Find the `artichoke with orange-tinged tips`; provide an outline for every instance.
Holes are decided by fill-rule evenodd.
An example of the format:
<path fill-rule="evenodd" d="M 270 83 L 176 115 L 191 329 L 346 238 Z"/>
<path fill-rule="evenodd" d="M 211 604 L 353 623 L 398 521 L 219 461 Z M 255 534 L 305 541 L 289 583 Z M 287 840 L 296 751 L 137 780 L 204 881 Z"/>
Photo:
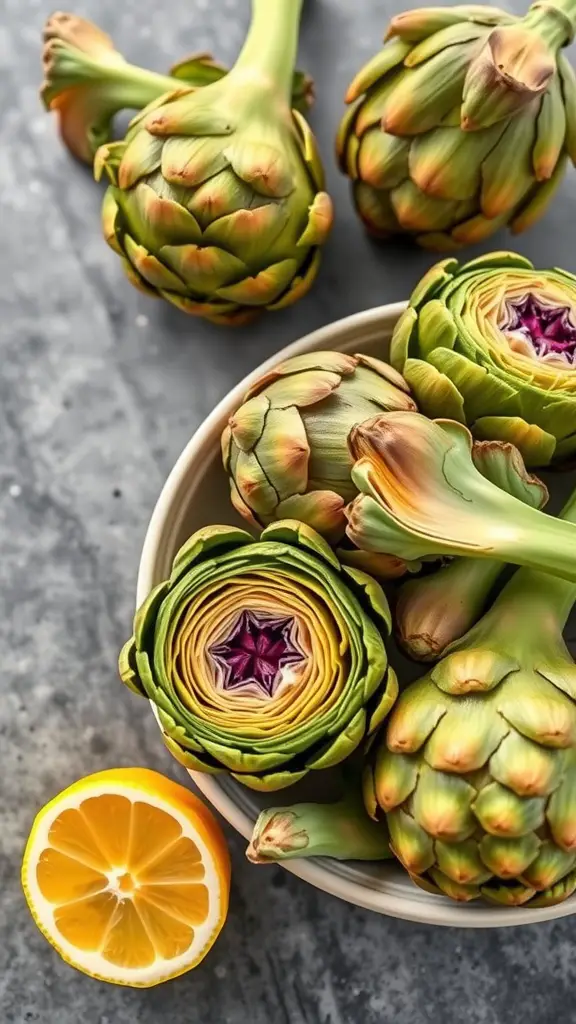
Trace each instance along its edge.
<path fill-rule="evenodd" d="M 103 230 L 107 242 L 120 256 L 129 280 L 147 294 L 161 296 L 182 310 L 220 324 L 244 324 L 265 309 L 281 309 L 297 301 L 310 289 L 319 268 L 320 249 L 332 225 L 332 204 L 324 188 L 323 171 L 313 135 L 305 120 L 289 106 L 301 0 L 253 0 L 253 21 L 236 66 L 224 78 L 201 89 L 179 90 L 150 105 L 135 118 L 123 142 L 102 146 L 95 156 L 95 176 L 106 175 L 110 182 L 103 208 Z"/>
<path fill-rule="evenodd" d="M 348 520 L 347 533 L 353 544 L 366 551 L 383 552 L 408 560 L 461 555 L 522 565 L 576 582 L 576 525 L 556 519 L 532 507 L 494 483 L 476 468 L 472 455 L 472 438 L 465 425 L 449 420 L 431 421 L 421 414 L 412 412 L 393 412 L 383 414 L 354 428 L 348 440 L 354 461 L 352 478 L 360 493 L 346 510 Z"/>
<path fill-rule="evenodd" d="M 346 522 L 343 508 L 358 493 L 351 479 L 352 462 L 347 442 L 350 430 L 358 423 L 382 411 L 417 409 L 408 387 L 401 375 L 388 364 L 373 357 L 328 351 L 320 351 L 291 358 L 275 366 L 252 385 L 222 434 L 222 448 L 224 467 L 230 478 L 231 500 L 237 511 L 256 528 L 286 517 L 306 522 L 334 544 L 343 539 Z M 391 575 L 402 570 L 401 562 L 390 560 L 389 569 Z"/>
<path fill-rule="evenodd" d="M 124 141 L 104 143 L 96 152 L 93 169 L 98 180 L 104 175 L 109 182 L 102 209 L 103 236 L 119 257 L 130 281 L 145 294 L 162 297 L 183 311 L 222 324 L 244 324 L 265 309 L 281 309 L 297 301 L 309 290 L 319 269 L 321 247 L 332 225 L 332 203 L 324 188 L 324 175 L 314 136 L 302 115 L 290 107 L 301 0 L 253 0 L 252 24 L 237 62 L 227 75 L 213 75 L 213 66 L 200 60 L 199 78 L 216 77 L 201 88 L 182 79 L 147 105 L 130 124 Z M 61 98 L 63 108 L 73 94 L 64 92 Z M 126 70 L 114 56 L 114 69 Z"/>
<path fill-rule="evenodd" d="M 560 50 L 573 39 L 576 22 L 576 0 L 536 1 L 522 20 L 493 6 L 469 5 L 415 9 L 392 18 L 385 47 L 356 76 L 345 95 L 350 107 L 342 121 L 336 142 L 341 170 L 351 178 L 354 203 L 368 231 L 379 238 L 408 233 L 426 248 L 448 251 L 483 240 L 506 224 L 516 233 L 532 225 L 542 215 L 560 183 L 568 160 L 576 161 L 576 76 Z"/>
<path fill-rule="evenodd" d="M 167 747 L 188 770 L 211 773 L 229 772 L 237 781 L 252 789 L 270 791 L 285 788 L 311 772 L 337 765 L 378 729 L 396 698 L 398 687 L 394 671 L 389 667 L 383 637 L 390 629 L 390 615 L 384 592 L 372 578 L 357 569 L 341 565 L 325 540 L 303 523 L 287 520 L 269 526 L 257 542 L 243 530 L 225 526 L 209 526 L 194 533 L 176 556 L 170 578 L 157 586 L 139 609 L 134 620 L 134 633 L 120 654 L 120 675 L 128 687 L 154 703 Z"/>
<path fill-rule="evenodd" d="M 487 613 L 465 637 L 449 647 L 443 659 L 425 676 L 403 690 L 384 732 L 371 750 L 364 778 L 365 805 L 373 817 L 385 816 L 391 848 L 419 886 L 463 902 L 480 898 L 506 906 L 548 906 L 564 901 L 576 890 L 576 667 L 562 639 L 562 630 L 576 596 L 574 585 L 524 568 L 515 575 Z M 562 515 L 572 522 L 576 521 L 576 493 Z"/>

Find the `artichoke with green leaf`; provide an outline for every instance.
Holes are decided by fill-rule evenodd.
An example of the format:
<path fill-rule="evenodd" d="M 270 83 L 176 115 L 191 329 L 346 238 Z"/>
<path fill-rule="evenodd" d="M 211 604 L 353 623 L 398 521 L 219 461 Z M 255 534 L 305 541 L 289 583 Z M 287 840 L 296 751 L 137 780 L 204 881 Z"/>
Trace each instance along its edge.
<path fill-rule="evenodd" d="M 576 76 L 561 50 L 573 39 L 576 21 L 576 0 L 537 0 L 523 19 L 489 5 L 418 8 L 393 17 L 384 47 L 356 76 L 345 95 L 350 107 L 342 121 L 336 142 L 341 169 L 351 179 L 354 202 L 367 230 L 380 238 L 406 232 L 427 248 L 449 251 L 485 239 L 506 224 L 517 233 L 532 225 L 543 213 L 561 181 L 568 161 L 576 162 Z"/>
<path fill-rule="evenodd" d="M 258 542 L 242 530 L 224 526 L 205 527 L 193 535 L 176 555 L 170 578 L 156 587 L 135 615 L 134 634 L 120 655 L 120 677 L 133 690 L 154 703 L 167 747 L 187 769 L 210 773 L 227 772 L 249 788 L 266 791 L 281 789 L 303 778 L 309 771 L 338 765 L 379 727 L 397 696 L 397 679 L 388 664 L 383 635 L 389 631 L 391 617 L 381 586 L 360 570 L 342 566 L 324 539 L 304 524 L 288 520 L 268 526 Z"/>
<path fill-rule="evenodd" d="M 477 438 L 509 441 L 519 449 L 527 465 L 542 466 L 559 463 L 576 455 L 576 276 L 561 269 L 537 271 L 529 260 L 513 252 L 495 252 L 461 265 L 455 259 L 444 260 L 430 269 L 414 290 L 407 308 L 396 325 L 391 346 L 391 362 L 409 383 L 421 411 L 431 417 L 448 417 L 468 425 Z"/>
<path fill-rule="evenodd" d="M 576 597 L 574 584 L 524 568 L 516 573 L 484 617 L 460 640 L 449 647 L 443 659 L 424 677 L 404 690 L 381 737 L 371 749 L 365 780 L 366 807 L 374 818 L 384 811 L 392 849 L 419 886 L 463 902 L 480 898 L 506 906 L 549 906 L 563 901 L 576 890 L 576 667 L 562 639 L 563 626 Z M 576 520 L 576 492 L 562 514 L 574 524 Z"/>
<path fill-rule="evenodd" d="M 389 364 L 372 357 L 328 351 L 319 351 L 290 358 L 276 365 L 251 386 L 223 432 L 222 447 L 224 467 L 230 478 L 231 500 L 237 511 L 256 528 L 286 517 L 302 520 L 335 544 L 343 539 L 346 522 L 343 508 L 358 492 L 351 479 L 352 462 L 347 442 L 350 429 L 380 411 L 417 409 L 405 381 Z"/>
<path fill-rule="evenodd" d="M 522 565 L 576 582 L 576 525 L 556 519 L 532 507 L 491 481 L 476 468 L 472 455 L 472 437 L 466 426 L 451 420 L 432 421 L 416 412 L 393 412 L 383 414 L 354 428 L 349 439 L 354 466 L 351 474 L 360 494 L 346 509 L 349 539 L 364 551 L 390 554 L 406 560 L 462 555 Z"/>
<path fill-rule="evenodd" d="M 199 88 L 184 81 L 147 105 L 130 124 L 125 140 L 100 145 L 94 160 L 95 178 L 107 177 L 109 184 L 103 203 L 102 221 L 105 240 L 120 257 L 130 282 L 150 296 L 160 296 L 187 313 L 202 316 L 217 324 L 246 324 L 265 309 L 281 309 L 297 301 L 311 288 L 320 264 L 320 249 L 332 225 L 332 203 L 324 188 L 323 170 L 312 131 L 300 113 L 290 107 L 301 0 L 253 0 L 253 19 L 243 48 L 231 72 Z M 199 72 L 202 79 L 213 71 L 203 66 Z"/>

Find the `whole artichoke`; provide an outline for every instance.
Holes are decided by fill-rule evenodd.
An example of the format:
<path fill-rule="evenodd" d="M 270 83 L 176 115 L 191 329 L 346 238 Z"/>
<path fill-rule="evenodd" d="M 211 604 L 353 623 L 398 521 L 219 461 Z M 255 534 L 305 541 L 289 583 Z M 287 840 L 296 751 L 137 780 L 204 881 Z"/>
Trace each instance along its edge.
<path fill-rule="evenodd" d="M 150 295 L 160 295 L 187 313 L 203 316 L 219 325 L 245 323 L 264 309 L 280 309 L 294 302 L 308 291 L 317 273 L 320 258 L 319 247 L 325 240 L 332 222 L 332 203 L 323 188 L 323 171 L 313 135 L 299 112 L 289 109 L 301 0 L 253 0 L 253 20 L 245 45 L 233 69 L 225 77 L 200 89 L 183 86 L 149 105 L 132 121 L 125 139 L 99 148 L 94 163 L 96 178 L 105 173 L 111 181 L 103 205 L 103 229 L 107 242 L 119 254 L 131 282 Z"/>
<path fill-rule="evenodd" d="M 193 535 L 176 556 L 170 578 L 156 587 L 135 615 L 134 634 L 119 656 L 122 680 L 137 693 L 148 697 L 155 704 L 167 747 L 190 770 L 213 773 L 226 771 L 252 790 L 277 790 L 293 784 L 314 769 L 323 769 L 341 762 L 380 725 L 397 695 L 397 679 L 388 665 L 382 633 L 390 629 L 389 609 L 383 591 L 373 579 L 358 570 L 341 566 L 325 541 L 305 524 L 287 520 L 268 527 L 257 542 L 244 531 L 225 526 L 206 527 Z"/>
<path fill-rule="evenodd" d="M 528 570 L 519 570 L 481 621 L 461 640 L 451 646 L 446 655 L 425 677 L 403 690 L 381 741 L 372 747 L 365 779 L 366 807 L 373 816 L 385 811 L 391 847 L 418 885 L 463 901 L 482 897 L 497 904 L 547 906 L 564 901 L 576 888 L 576 669 L 562 638 L 562 628 L 576 596 L 574 585 Z M 563 514 L 574 523 L 576 519 L 576 492 Z"/>
<path fill-rule="evenodd" d="M 541 466 L 566 460 L 576 454 L 576 277 L 562 269 L 536 271 L 530 261 L 515 253 L 495 252 L 461 265 L 454 259 L 443 261 L 431 268 L 414 290 L 407 309 L 396 326 L 391 347 L 391 363 L 407 378 L 422 412 L 431 417 L 448 416 L 470 426 L 476 438 L 506 440 L 518 447 L 527 465 Z"/>
<path fill-rule="evenodd" d="M 389 365 L 373 357 L 321 351 L 291 358 L 276 366 L 257 381 L 246 394 L 243 402 L 230 419 L 222 437 L 223 465 L 230 477 L 231 499 L 237 511 L 253 525 L 264 525 L 287 516 L 306 522 L 333 543 L 343 538 L 346 522 L 343 507 L 358 493 L 350 477 L 352 462 L 347 443 L 348 434 L 356 424 L 374 416 L 379 411 L 416 409 L 404 379 Z"/>
<path fill-rule="evenodd" d="M 420 8 L 392 18 L 387 38 L 393 40 L 361 70 L 348 89 L 346 100 L 352 104 L 340 127 L 336 146 L 342 171 L 351 178 L 354 201 L 367 230 L 380 238 L 407 232 L 426 248 L 450 251 L 484 239 L 507 223 L 517 233 L 532 225 L 544 211 L 561 180 L 568 157 L 576 162 L 576 77 L 560 49 L 573 39 L 576 17 L 576 0 L 537 0 L 523 20 L 489 5 Z"/>

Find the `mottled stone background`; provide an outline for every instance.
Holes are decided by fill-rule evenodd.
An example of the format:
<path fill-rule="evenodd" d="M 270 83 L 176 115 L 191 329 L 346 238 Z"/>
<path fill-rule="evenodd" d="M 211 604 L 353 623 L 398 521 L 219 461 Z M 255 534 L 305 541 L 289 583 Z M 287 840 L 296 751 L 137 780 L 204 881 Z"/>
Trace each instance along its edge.
<path fill-rule="evenodd" d="M 100 192 L 88 172 L 69 160 L 38 100 L 40 32 L 51 0 L 1 0 L 0 51 L 0 260 L 0 631 L 1 635 L 0 712 L 0 1021 L 4 1024 L 156 1024 L 400 1024 L 543 1024 L 576 1021 L 574 921 L 481 933 L 420 927 L 357 910 L 316 891 L 279 868 L 255 869 L 244 860 L 242 839 L 228 831 L 234 862 L 232 901 L 226 930 L 205 963 L 192 974 L 155 991 L 130 991 L 94 982 L 64 965 L 37 931 L 25 907 L 18 878 L 23 843 L 37 808 L 76 778 L 107 766 L 145 764 L 182 779 L 183 774 L 162 748 L 151 713 L 116 682 L 116 654 L 130 627 L 137 563 L 148 519 L 167 472 L 192 432 L 230 386 L 279 347 L 339 316 L 404 296 L 432 258 L 409 249 L 379 250 L 362 236 L 331 154 L 344 88 L 356 69 L 378 46 L 387 18 L 403 5 L 382 0 L 309 0 L 302 27 L 301 64 L 316 76 L 318 99 L 313 116 L 337 209 L 337 220 L 317 287 L 299 306 L 235 333 L 207 326 L 132 290 L 98 232 Z M 132 59 L 163 71 L 178 55 L 207 49 L 230 61 L 241 44 L 248 17 L 248 0 L 190 0 L 161 4 L 148 0 L 85 0 L 79 11 L 98 20 Z M 575 271 L 576 182 L 572 172 L 544 223 L 516 245 L 540 265 L 559 264 Z M 509 245 L 503 236 L 492 247 Z"/>

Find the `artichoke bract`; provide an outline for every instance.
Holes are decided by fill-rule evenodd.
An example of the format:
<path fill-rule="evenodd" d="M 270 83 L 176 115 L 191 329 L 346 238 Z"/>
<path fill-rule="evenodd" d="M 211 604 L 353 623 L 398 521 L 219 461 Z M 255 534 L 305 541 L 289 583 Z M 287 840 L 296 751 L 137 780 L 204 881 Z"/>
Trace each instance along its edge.
<path fill-rule="evenodd" d="M 224 467 L 230 478 L 231 500 L 237 511 L 254 526 L 263 526 L 277 519 L 294 518 L 307 523 L 333 543 L 342 539 L 345 529 L 344 507 L 358 492 L 351 479 L 352 462 L 347 443 L 348 434 L 356 424 L 374 416 L 379 411 L 416 409 L 404 379 L 390 365 L 372 357 L 328 351 L 320 351 L 291 358 L 275 366 L 254 383 L 222 434 L 222 450 Z"/>
<path fill-rule="evenodd" d="M 399 592 L 394 614 L 396 638 L 404 651 L 417 661 L 437 660 L 448 645 L 463 636 L 479 617 L 487 603 L 489 596 L 504 568 L 503 562 L 464 557 L 454 559 L 447 565 L 443 565 L 435 572 L 403 584 Z M 499 442 L 475 442 L 472 448 L 472 457 L 475 467 L 490 481 L 534 508 L 542 509 L 548 500 L 548 490 L 540 480 L 527 472 L 517 449 L 510 444 Z"/>
<path fill-rule="evenodd" d="M 531 262 L 516 253 L 496 252 L 461 265 L 454 259 L 439 262 L 421 279 L 395 329 L 391 346 L 391 362 L 407 378 L 421 411 L 431 417 L 446 416 L 467 424 L 477 438 L 509 441 L 517 447 L 528 465 L 541 466 L 565 460 L 576 455 L 576 277 L 564 270 L 535 270 Z"/>
<path fill-rule="evenodd" d="M 243 324 L 265 309 L 280 309 L 298 300 L 310 288 L 318 270 L 321 248 L 332 223 L 332 204 L 324 188 L 323 170 L 312 132 L 303 117 L 289 107 L 301 0 L 253 0 L 253 21 L 236 66 L 223 78 L 200 89 L 182 86 L 146 107 L 131 123 L 125 140 L 100 147 L 93 162 L 97 179 L 104 173 L 110 182 L 103 205 L 103 230 L 107 242 L 119 254 L 130 281 L 148 294 L 162 296 L 182 310 L 220 324 Z"/>
<path fill-rule="evenodd" d="M 418 885 L 461 901 L 482 897 L 496 904 L 546 906 L 564 901 L 576 888 L 576 667 L 563 641 L 562 630 L 576 595 L 575 585 L 529 570 L 519 570 L 485 616 L 446 655 L 425 677 L 403 690 L 383 734 L 372 747 L 365 777 L 366 807 L 375 818 L 384 810 L 392 849 Z M 562 515 L 576 521 L 576 493 Z"/>
<path fill-rule="evenodd" d="M 356 75 L 345 97 L 351 105 L 340 126 L 336 145 L 342 171 L 351 178 L 354 203 L 368 231 L 383 238 L 406 232 L 427 248 L 450 251 L 486 238 L 505 224 L 517 233 L 532 225 L 544 212 L 562 178 L 568 158 L 576 162 L 576 79 L 572 68 L 560 50 L 573 39 L 576 16 L 575 0 L 552 0 L 534 3 L 525 18 L 518 18 L 495 7 L 475 5 L 419 8 L 392 18 L 385 47 Z"/>
<path fill-rule="evenodd" d="M 44 29 L 43 64 L 45 77 L 41 89 L 41 97 L 47 109 L 57 112 L 60 131 L 64 143 L 76 158 L 91 164 L 99 146 L 111 141 L 114 117 L 122 110 L 138 110 L 181 87 L 201 87 L 222 79 L 228 70 L 207 54 L 196 54 L 173 66 L 168 77 L 128 63 L 116 48 L 111 38 L 91 21 L 67 12 L 56 12 L 48 18 Z M 292 84 L 292 105 L 304 114 L 312 102 L 312 81 L 305 73 L 295 71 Z"/>
<path fill-rule="evenodd" d="M 472 437 L 466 427 L 454 421 L 432 421 L 415 412 L 394 412 L 384 414 L 355 428 L 350 435 L 349 443 L 355 461 L 351 475 L 360 493 L 346 510 L 348 521 L 347 532 L 352 542 L 364 550 L 388 553 L 407 560 L 417 560 L 430 557 L 465 555 L 526 566 L 576 582 L 576 525 L 556 519 L 532 507 L 494 483 L 477 469 L 472 458 Z"/>
<path fill-rule="evenodd" d="M 383 637 L 390 627 L 389 609 L 383 591 L 373 579 L 358 570 L 341 566 L 326 542 L 310 528 L 293 520 L 268 526 L 257 543 L 245 531 L 225 526 L 205 527 L 192 536 L 176 556 L 170 578 L 155 588 L 136 614 L 133 636 L 120 654 L 120 675 L 129 688 L 153 701 L 168 749 L 189 770 L 213 773 L 227 771 L 242 784 L 257 790 L 279 790 L 304 777 L 310 770 L 326 768 L 341 762 L 380 725 L 397 695 L 397 680 L 388 663 Z"/>

